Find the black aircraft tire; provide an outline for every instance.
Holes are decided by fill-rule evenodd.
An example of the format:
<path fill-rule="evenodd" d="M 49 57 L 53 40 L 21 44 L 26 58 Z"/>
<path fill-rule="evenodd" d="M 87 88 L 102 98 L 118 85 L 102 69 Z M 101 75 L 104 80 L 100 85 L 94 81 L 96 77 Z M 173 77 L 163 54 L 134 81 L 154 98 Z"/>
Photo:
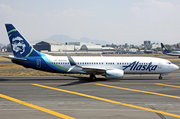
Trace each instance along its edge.
<path fill-rule="evenodd" d="M 90 74 L 90 78 L 92 81 L 96 80 L 96 78 L 94 74 Z"/>

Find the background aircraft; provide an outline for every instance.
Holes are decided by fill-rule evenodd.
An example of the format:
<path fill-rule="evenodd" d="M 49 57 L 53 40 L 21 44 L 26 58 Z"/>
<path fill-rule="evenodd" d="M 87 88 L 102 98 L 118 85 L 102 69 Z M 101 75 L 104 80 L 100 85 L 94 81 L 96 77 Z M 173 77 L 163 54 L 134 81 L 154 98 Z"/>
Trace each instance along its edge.
<path fill-rule="evenodd" d="M 67 56 L 53 56 L 38 52 L 30 45 L 12 24 L 5 24 L 10 42 L 11 46 L 14 56 L 9 56 L 9 57 L 12 61 L 12 62 L 23 66 L 29 68 L 51 72 L 62 73 L 75 73 L 90 74 L 90 79 L 94 80 L 96 79 L 95 75 L 101 75 L 106 77 L 107 78 L 121 78 L 126 74 L 160 74 L 159 79 L 162 79 L 162 75 L 173 71 L 178 69 L 180 68 L 176 65 L 167 60 L 159 58 L 143 57 L 80 57 L 82 56 L 75 57 L 71 57 L 71 56 L 67 54 Z"/>
<path fill-rule="evenodd" d="M 171 51 L 166 48 L 162 42 L 161 45 L 161 46 L 163 54 L 169 55 L 172 56 L 179 56 L 180 59 L 180 51 Z"/>

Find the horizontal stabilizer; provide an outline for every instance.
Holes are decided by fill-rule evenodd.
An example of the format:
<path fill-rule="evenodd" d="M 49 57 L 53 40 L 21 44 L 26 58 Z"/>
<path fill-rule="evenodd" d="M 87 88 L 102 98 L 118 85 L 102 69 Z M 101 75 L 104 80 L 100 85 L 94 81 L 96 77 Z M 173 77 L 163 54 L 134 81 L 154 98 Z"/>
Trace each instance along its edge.
<path fill-rule="evenodd" d="M 3 56 L 3 57 L 14 60 L 22 61 L 26 61 L 27 59 L 22 58 L 18 58 L 11 55 L 7 56 Z"/>

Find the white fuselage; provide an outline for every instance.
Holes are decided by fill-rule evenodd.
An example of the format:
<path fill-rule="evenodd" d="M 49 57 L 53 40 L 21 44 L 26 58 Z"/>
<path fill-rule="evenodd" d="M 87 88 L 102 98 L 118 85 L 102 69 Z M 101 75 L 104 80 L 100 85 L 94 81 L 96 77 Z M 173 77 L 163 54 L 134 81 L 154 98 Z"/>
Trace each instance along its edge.
<path fill-rule="evenodd" d="M 125 74 L 163 74 L 171 72 L 180 68 L 177 65 L 173 64 L 169 61 L 164 59 L 159 58 L 147 57 L 91 57 L 75 56 L 77 57 L 72 57 L 76 64 L 80 66 L 89 67 L 96 69 L 108 69 L 106 70 L 115 69 L 119 69 L 123 70 Z M 53 62 L 46 62 L 49 63 L 54 64 L 65 69 L 69 69 L 71 66 L 67 57 L 65 56 L 51 56 L 47 55 L 45 56 Z M 75 73 L 93 73 L 91 69 L 90 71 L 87 70 L 85 71 L 81 69 L 83 68 L 77 67 L 76 67 L 70 72 Z M 95 73 L 96 74 L 100 74 L 99 72 Z"/>
<path fill-rule="evenodd" d="M 180 51 L 173 51 L 169 53 L 165 53 L 165 54 L 173 56 L 180 56 Z"/>

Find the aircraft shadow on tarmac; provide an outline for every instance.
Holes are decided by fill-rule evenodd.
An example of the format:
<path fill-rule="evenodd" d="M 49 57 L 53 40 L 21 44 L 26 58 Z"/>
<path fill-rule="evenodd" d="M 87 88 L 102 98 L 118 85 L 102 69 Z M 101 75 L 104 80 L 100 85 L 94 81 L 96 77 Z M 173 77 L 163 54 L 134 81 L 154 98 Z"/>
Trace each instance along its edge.
<path fill-rule="evenodd" d="M 108 81 L 109 79 L 102 78 L 98 78 L 95 80 L 90 80 L 89 78 L 79 77 L 78 79 L 80 80 L 66 84 L 60 85 L 58 86 L 68 86 L 81 84 L 86 83 L 96 82 L 101 81 Z"/>
<path fill-rule="evenodd" d="M 78 80 L 76 79 L 62 79 L 58 78 L 60 79 L 55 78 L 54 80 L 54 78 L 50 79 L 52 78 L 47 79 L 46 77 L 46 79 L 42 77 L 43 78 L 37 78 L 35 77 L 34 79 L 34 77 L 26 79 L 25 78 L 21 78 L 17 79 L 15 77 L 15 79 L 11 77 L 12 78 L 0 78 L 0 82 L 3 81 L 1 82 L 6 81 L 11 81 L 15 82 L 18 81 L 22 81 L 26 83 L 26 82 L 31 81 L 40 81 L 38 82 L 47 81 L 52 81 L 65 80 Z M 57 81 L 57 83 L 58 83 L 58 82 Z"/>
<path fill-rule="evenodd" d="M 112 79 L 100 78 L 96 78 L 96 80 L 90 80 L 89 78 L 81 77 L 74 77 L 79 79 L 80 80 L 73 82 L 61 85 L 58 86 L 68 86 L 81 84 L 85 83 L 98 82 L 102 81 L 105 82 L 103 81 L 114 82 L 120 82 L 122 80 L 154 80 L 158 81 L 159 79 L 156 77 L 149 77 L 151 76 L 145 77 L 141 77 L 143 76 L 137 77 L 138 76 L 134 77 L 128 77 L 121 79 Z M 166 79 L 164 78 L 163 80 L 167 80 L 167 77 Z"/>
<path fill-rule="evenodd" d="M 27 82 L 30 83 L 34 82 L 38 83 L 42 83 L 43 80 L 43 83 L 48 83 L 46 82 L 55 83 L 61 83 L 57 81 L 61 81 L 65 80 L 70 82 L 65 84 L 59 85 L 57 86 L 68 86 L 82 84 L 87 83 L 104 82 L 119 82 L 125 80 L 133 80 L 131 81 L 140 80 L 149 81 L 147 80 L 161 81 L 156 77 L 158 76 L 137 76 L 125 77 L 121 79 L 112 79 L 100 78 L 96 78 L 96 80 L 91 81 L 89 77 L 87 77 L 69 76 L 69 78 L 65 78 L 59 77 L 60 78 L 54 77 L 52 75 L 52 78 L 48 77 L 50 78 L 38 77 L 9 77 L 3 78 L 5 77 L 0 77 L 0 81 L 1 83 L 4 82 L 11 82 L 15 83 L 21 81 L 25 82 L 26 84 Z M 167 76 L 165 79 L 165 77 L 161 80 L 169 80 L 169 79 Z"/>
<path fill-rule="evenodd" d="M 0 81 L 11 81 L 8 79 L 4 79 L 0 78 Z"/>

